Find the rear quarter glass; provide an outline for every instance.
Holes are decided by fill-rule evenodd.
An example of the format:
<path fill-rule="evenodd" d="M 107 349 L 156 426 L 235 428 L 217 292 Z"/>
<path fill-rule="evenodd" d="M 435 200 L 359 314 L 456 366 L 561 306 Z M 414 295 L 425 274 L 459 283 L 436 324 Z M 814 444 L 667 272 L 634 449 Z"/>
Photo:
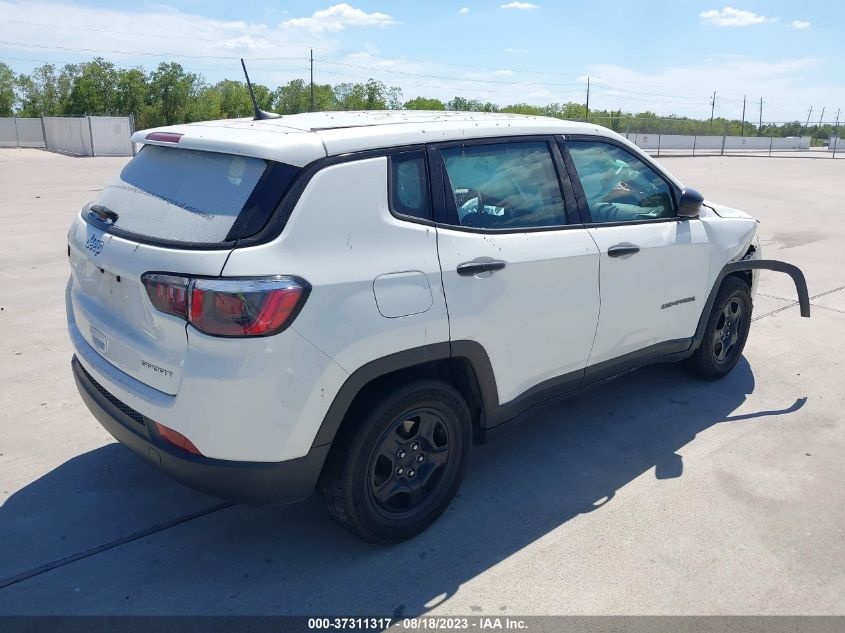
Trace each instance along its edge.
<path fill-rule="evenodd" d="M 221 153 L 148 145 L 124 167 L 118 179 L 103 190 L 95 202 L 116 213 L 118 217 L 114 227 L 143 239 L 212 244 L 234 239 L 230 232 L 241 214 L 249 218 L 248 227 L 256 232 L 265 224 L 298 169 L 291 167 L 271 170 L 269 162 L 262 159 Z M 273 178 L 265 178 L 272 170 Z"/>

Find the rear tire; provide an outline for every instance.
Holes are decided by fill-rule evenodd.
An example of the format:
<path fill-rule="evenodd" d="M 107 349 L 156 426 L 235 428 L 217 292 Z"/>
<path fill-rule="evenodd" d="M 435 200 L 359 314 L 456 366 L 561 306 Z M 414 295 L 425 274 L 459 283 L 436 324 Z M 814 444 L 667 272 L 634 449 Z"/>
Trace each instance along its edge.
<path fill-rule="evenodd" d="M 361 418 L 353 433 L 341 434 L 336 440 L 337 451 L 332 454 L 318 484 L 323 506 L 335 521 L 367 541 L 378 543 L 393 543 L 405 540 L 423 531 L 442 514 L 454 497 L 464 475 L 471 441 L 471 422 L 468 408 L 462 396 L 449 384 L 435 380 L 420 380 L 383 394 L 352 414 Z"/>
<path fill-rule="evenodd" d="M 742 354 L 749 332 L 752 313 L 752 303 L 749 286 L 746 282 L 734 276 L 728 276 L 722 283 L 710 314 L 701 344 L 692 356 L 685 361 L 686 367 L 693 374 L 706 380 L 714 380 L 724 377 L 733 369 Z"/>

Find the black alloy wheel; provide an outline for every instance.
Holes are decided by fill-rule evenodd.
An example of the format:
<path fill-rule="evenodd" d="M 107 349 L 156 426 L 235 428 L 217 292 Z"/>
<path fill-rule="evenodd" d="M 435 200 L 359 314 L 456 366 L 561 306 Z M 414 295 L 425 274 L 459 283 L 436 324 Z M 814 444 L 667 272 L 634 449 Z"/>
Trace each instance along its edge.
<path fill-rule="evenodd" d="M 366 540 L 378 543 L 393 543 L 405 540 L 421 532 L 437 519 L 453 500 L 462 480 L 468 459 L 472 428 L 469 410 L 463 396 L 450 384 L 439 380 L 423 379 L 399 386 L 389 386 L 360 404 L 349 414 L 336 438 L 318 485 L 324 508 L 335 521 Z"/>
<path fill-rule="evenodd" d="M 715 300 L 705 328 L 702 342 L 692 356 L 685 361 L 686 368 L 694 374 L 707 380 L 714 380 L 726 376 L 734 367 L 741 357 L 749 332 L 752 313 L 752 300 L 747 282 L 737 276 L 730 276 L 724 279 Z"/>
<path fill-rule="evenodd" d="M 371 462 L 369 474 L 370 493 L 375 506 L 388 516 L 400 516 L 415 511 L 434 496 L 439 485 L 448 481 L 447 471 L 455 465 L 452 456 L 455 443 L 451 442 L 447 424 L 437 410 L 427 408 L 410 411 L 401 416 L 387 430 L 376 447 Z"/>

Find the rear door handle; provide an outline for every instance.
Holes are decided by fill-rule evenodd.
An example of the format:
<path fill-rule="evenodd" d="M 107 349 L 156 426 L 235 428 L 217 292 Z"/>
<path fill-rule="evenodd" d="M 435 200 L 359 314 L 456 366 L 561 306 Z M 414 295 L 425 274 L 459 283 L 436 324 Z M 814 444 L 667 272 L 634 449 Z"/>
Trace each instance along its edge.
<path fill-rule="evenodd" d="M 496 260 L 489 260 L 485 261 L 481 261 L 467 262 L 457 265 L 457 274 L 464 276 L 473 276 L 480 273 L 487 272 L 494 272 L 503 269 L 506 265 L 506 261 Z"/>
<path fill-rule="evenodd" d="M 611 257 L 619 257 L 636 254 L 640 250 L 638 246 L 630 243 L 621 243 L 608 248 L 607 254 Z"/>

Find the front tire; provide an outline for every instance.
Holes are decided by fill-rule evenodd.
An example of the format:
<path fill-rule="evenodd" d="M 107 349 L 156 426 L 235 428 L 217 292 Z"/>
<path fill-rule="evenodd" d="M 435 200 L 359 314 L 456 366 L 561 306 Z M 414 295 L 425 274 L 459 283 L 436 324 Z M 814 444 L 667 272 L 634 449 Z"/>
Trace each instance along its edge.
<path fill-rule="evenodd" d="M 324 507 L 335 521 L 367 541 L 379 543 L 400 542 L 420 533 L 439 517 L 453 499 L 464 475 L 471 441 L 471 424 L 469 410 L 462 396 L 449 384 L 435 380 L 421 380 L 401 387 L 385 395 L 365 411 L 359 406 L 360 423 L 353 434 L 337 438 L 339 442 L 349 441 L 347 449 L 332 455 L 318 485 Z"/>
<path fill-rule="evenodd" d="M 702 341 L 698 349 L 686 362 L 687 368 L 694 374 L 706 380 L 714 380 L 724 377 L 733 369 L 742 354 L 749 333 L 752 311 L 752 301 L 748 284 L 734 275 L 725 278 L 719 290 L 706 326 Z"/>

